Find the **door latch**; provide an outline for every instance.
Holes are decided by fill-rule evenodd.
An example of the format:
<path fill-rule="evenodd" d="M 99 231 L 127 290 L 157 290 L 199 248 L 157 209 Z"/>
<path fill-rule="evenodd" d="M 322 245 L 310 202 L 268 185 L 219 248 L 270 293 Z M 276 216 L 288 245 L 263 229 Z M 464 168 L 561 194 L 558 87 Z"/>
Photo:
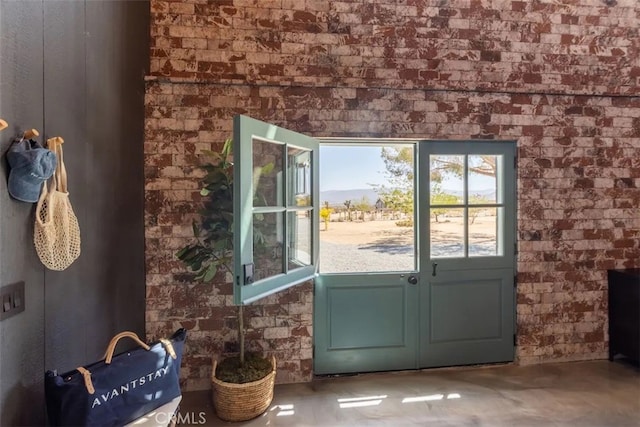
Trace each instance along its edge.
<path fill-rule="evenodd" d="M 432 276 L 434 276 L 435 277 L 437 273 L 436 274 L 436 269 L 438 264 L 436 263 L 432 263 Z"/>

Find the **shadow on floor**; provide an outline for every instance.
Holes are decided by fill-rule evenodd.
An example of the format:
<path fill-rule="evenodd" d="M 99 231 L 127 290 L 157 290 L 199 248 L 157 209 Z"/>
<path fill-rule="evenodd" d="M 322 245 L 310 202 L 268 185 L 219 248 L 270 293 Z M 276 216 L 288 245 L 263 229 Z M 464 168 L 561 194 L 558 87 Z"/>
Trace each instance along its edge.
<path fill-rule="evenodd" d="M 599 360 L 524 366 L 509 365 L 453 368 L 366 374 L 345 377 L 319 378 L 310 383 L 277 385 L 273 402 L 269 410 L 260 417 L 246 422 L 230 423 L 222 421 L 215 416 L 210 397 L 210 391 L 184 393 L 180 409 L 181 425 L 222 426 L 296 426 L 356 427 L 361 426 L 579 426 L 640 426 L 640 368 L 622 361 L 611 362 Z"/>

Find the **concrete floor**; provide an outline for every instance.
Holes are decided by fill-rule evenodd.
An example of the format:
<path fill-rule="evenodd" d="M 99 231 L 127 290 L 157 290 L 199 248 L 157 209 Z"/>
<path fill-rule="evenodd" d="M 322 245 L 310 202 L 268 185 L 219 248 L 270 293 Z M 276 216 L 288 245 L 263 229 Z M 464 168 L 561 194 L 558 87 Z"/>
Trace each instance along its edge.
<path fill-rule="evenodd" d="M 184 393 L 180 409 L 183 425 L 196 424 L 208 426 L 267 426 L 271 427 L 292 426 L 298 427 L 309 426 L 345 427 L 368 426 L 563 426 L 640 426 L 640 368 L 622 361 L 611 362 L 601 360 L 525 366 L 501 365 L 368 374 L 318 379 L 306 384 L 276 385 L 273 404 L 264 415 L 250 421 L 237 423 L 223 422 L 215 416 L 208 391 Z"/>

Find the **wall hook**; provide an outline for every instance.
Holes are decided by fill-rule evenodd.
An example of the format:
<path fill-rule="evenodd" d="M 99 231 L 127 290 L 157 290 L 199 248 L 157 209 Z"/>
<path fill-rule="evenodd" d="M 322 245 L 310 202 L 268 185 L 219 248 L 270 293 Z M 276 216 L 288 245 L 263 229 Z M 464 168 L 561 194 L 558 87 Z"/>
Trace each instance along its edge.
<path fill-rule="evenodd" d="M 0 120 L 0 130 L 3 130 L 7 128 L 8 127 L 8 123 L 5 120 L 1 119 Z"/>
<path fill-rule="evenodd" d="M 54 137 L 47 139 L 47 147 L 51 149 L 53 147 L 56 145 L 60 145 L 64 143 L 64 139 L 61 137 Z"/>
<path fill-rule="evenodd" d="M 39 136 L 39 132 L 35 129 L 28 129 L 30 130 L 25 131 L 23 135 L 23 139 L 31 139 L 35 137 Z"/>

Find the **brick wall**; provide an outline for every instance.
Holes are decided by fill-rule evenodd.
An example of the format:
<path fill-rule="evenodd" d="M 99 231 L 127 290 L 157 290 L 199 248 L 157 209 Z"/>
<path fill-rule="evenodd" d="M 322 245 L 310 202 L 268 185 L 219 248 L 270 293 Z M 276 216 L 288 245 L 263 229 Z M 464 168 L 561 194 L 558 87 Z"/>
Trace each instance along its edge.
<path fill-rule="evenodd" d="M 607 348 L 606 269 L 640 266 L 640 36 L 640 7 L 635 0 L 510 1 L 506 0 L 396 1 L 244 0 L 171 2 L 152 0 L 151 74 L 147 86 L 146 157 L 147 295 L 147 329 L 151 337 L 183 325 L 191 330 L 184 375 L 188 389 L 207 388 L 211 355 L 233 351 L 231 285 L 221 276 L 215 285 L 187 284 L 183 266 L 172 256 L 191 236 L 190 223 L 197 210 L 200 150 L 215 148 L 231 133 L 233 115 L 241 113 L 316 136 L 351 136 L 462 139 L 509 139 L 518 141 L 518 361 L 522 363 L 603 358 Z M 279 355 L 278 382 L 306 381 L 311 377 L 312 304 L 311 285 L 303 285 L 249 306 L 251 345 Z"/>

